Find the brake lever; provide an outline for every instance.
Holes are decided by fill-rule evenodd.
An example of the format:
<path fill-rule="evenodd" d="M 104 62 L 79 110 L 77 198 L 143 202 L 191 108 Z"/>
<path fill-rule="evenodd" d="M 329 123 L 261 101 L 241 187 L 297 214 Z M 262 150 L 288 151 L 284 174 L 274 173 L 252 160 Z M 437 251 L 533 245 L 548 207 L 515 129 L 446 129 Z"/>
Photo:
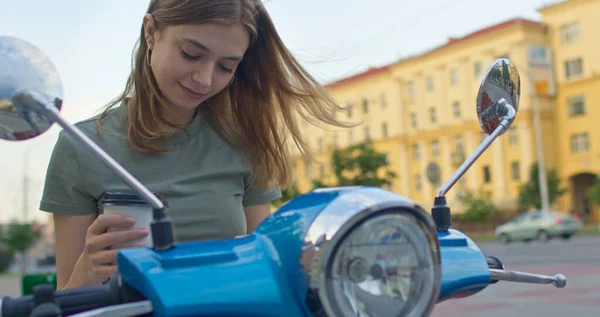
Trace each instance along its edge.
<path fill-rule="evenodd" d="M 558 288 L 562 288 L 566 286 L 566 278 L 563 274 L 558 274 L 553 276 L 549 276 L 527 273 L 507 270 L 501 269 L 490 269 L 492 280 L 497 280 L 508 281 L 525 283 L 544 284 L 552 284 Z"/>
<path fill-rule="evenodd" d="M 562 288 L 566 286 L 566 276 L 559 274 L 552 276 L 548 276 L 528 273 L 508 270 L 506 270 L 502 262 L 496 257 L 492 256 L 485 257 L 486 258 L 491 276 L 491 284 L 494 284 L 501 280 L 505 281 L 540 284 L 552 284 L 558 288 Z"/>

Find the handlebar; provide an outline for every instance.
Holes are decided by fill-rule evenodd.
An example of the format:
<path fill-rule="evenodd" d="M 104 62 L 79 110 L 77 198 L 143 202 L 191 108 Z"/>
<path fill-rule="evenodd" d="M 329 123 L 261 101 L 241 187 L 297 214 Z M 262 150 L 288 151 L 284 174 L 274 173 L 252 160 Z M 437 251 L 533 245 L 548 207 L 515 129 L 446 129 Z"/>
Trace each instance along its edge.
<path fill-rule="evenodd" d="M 114 275 L 107 283 L 102 285 L 55 291 L 47 289 L 40 285 L 34 289 L 34 294 L 16 298 L 5 297 L 0 300 L 0 317 L 44 316 L 48 316 L 48 307 L 44 307 L 45 311 L 40 311 L 36 312 L 36 307 L 42 307 L 42 305 L 55 303 L 58 306 L 59 314 L 63 316 L 109 306 L 139 301 L 144 300 L 144 297 L 135 290 L 126 284 L 122 283 L 120 276 Z"/>

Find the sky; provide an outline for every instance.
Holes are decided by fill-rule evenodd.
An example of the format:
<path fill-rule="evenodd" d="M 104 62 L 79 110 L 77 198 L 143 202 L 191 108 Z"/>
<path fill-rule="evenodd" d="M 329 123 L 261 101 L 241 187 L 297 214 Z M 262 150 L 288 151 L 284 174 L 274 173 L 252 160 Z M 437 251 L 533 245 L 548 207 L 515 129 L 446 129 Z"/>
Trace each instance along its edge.
<path fill-rule="evenodd" d="M 540 20 L 538 9 L 557 0 L 379 0 L 263 0 L 283 40 L 305 67 L 322 82 L 333 81 L 365 70 L 369 67 L 381 66 L 443 44 L 450 37 L 460 37 L 476 30 L 516 17 Z M 40 0 L 0 1 L 0 36 L 14 36 L 30 42 L 46 53 L 53 62 L 63 84 L 64 99 L 62 115 L 72 123 L 95 114 L 122 90 L 130 70 L 132 51 L 139 35 L 143 16 L 150 0 L 104 0 L 100 1 L 62 0 L 46 1 Z M 55 124 L 49 131 L 37 138 L 24 142 L 0 141 L 0 222 L 15 218 L 44 221 L 46 214 L 38 210 L 47 164 L 60 127 Z M 27 192 L 23 190 L 24 174 L 30 179 Z"/>

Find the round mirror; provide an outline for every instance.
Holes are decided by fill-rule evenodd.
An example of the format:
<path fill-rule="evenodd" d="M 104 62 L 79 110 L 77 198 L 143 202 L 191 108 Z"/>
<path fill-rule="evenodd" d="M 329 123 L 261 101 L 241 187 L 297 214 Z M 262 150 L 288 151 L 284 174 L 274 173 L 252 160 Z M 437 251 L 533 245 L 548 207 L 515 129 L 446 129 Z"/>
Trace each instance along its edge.
<path fill-rule="evenodd" d="M 516 114 L 518 111 L 518 107 L 520 95 L 520 77 L 516 66 L 507 59 L 498 59 L 491 64 L 483 77 L 477 98 L 477 113 L 480 125 L 483 131 L 489 135 L 498 127 L 502 117 L 506 112 L 505 105 L 499 101 L 503 100 L 514 108 Z M 500 135 L 509 129 L 505 129 Z"/>
<path fill-rule="evenodd" d="M 60 110 L 62 106 L 62 87 L 60 78 L 54 66 L 47 56 L 39 49 L 30 43 L 14 37 L 0 36 L 0 139 L 16 141 L 30 139 L 42 134 L 52 126 L 53 122 L 45 117 L 39 111 L 20 102 L 15 97 L 24 90 L 29 90 L 45 98 Z"/>

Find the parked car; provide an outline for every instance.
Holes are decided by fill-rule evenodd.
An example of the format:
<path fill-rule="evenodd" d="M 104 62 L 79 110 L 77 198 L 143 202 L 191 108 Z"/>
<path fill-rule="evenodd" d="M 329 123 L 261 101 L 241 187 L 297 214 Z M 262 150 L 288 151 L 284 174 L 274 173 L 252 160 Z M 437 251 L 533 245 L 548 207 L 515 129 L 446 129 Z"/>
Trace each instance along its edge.
<path fill-rule="evenodd" d="M 579 218 L 566 213 L 554 211 L 545 211 L 537 210 L 523 213 L 507 223 L 503 224 L 496 228 L 495 233 L 496 238 L 501 242 L 506 244 L 511 242 L 520 241 L 528 242 L 534 240 L 545 242 L 555 237 L 560 237 L 564 239 L 568 239 L 582 228 L 582 223 Z"/>

